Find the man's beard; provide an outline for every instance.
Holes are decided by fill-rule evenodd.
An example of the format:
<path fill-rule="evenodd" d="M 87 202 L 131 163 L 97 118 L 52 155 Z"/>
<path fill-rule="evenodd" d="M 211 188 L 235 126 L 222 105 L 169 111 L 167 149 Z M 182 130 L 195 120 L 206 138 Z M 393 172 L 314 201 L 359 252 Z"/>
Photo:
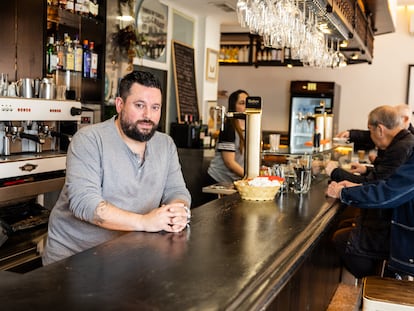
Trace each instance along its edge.
<path fill-rule="evenodd" d="M 128 122 L 123 116 L 123 115 L 122 111 L 119 116 L 120 118 L 120 123 L 122 130 L 126 136 L 130 138 L 141 142 L 145 142 L 149 140 L 154 134 L 158 126 L 158 124 L 156 124 L 150 120 L 139 120 L 133 123 Z M 152 125 L 152 127 L 150 131 L 146 133 L 141 132 L 138 128 L 138 123 L 148 123 Z"/>

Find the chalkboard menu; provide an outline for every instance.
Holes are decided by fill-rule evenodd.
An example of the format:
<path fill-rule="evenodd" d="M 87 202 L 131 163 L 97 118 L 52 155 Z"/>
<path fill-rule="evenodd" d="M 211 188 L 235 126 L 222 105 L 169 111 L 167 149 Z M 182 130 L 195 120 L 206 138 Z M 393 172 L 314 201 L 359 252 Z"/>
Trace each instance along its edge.
<path fill-rule="evenodd" d="M 194 52 L 194 48 L 177 41 L 173 41 L 172 48 L 173 57 L 174 75 L 176 95 L 178 122 L 181 123 L 192 118 L 193 121 L 199 121 L 199 111 L 197 95 L 195 71 Z"/>

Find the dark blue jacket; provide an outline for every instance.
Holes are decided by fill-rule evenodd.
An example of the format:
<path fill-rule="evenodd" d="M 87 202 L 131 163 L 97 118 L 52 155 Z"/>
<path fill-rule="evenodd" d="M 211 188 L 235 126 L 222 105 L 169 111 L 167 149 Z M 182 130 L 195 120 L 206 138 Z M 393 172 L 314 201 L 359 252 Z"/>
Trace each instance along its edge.
<path fill-rule="evenodd" d="M 343 188 L 341 192 L 340 198 L 343 203 L 353 206 L 363 208 L 389 208 L 393 209 L 392 216 L 389 266 L 404 273 L 414 276 L 414 155 L 413 155 L 388 178 L 384 180 L 368 183 L 364 185 L 355 187 Z"/>

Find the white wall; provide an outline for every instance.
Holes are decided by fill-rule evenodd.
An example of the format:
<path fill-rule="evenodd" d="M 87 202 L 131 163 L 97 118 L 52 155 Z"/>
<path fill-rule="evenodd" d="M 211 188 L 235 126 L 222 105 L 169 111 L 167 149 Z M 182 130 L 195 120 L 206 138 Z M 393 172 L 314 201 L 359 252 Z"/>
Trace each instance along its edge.
<path fill-rule="evenodd" d="M 246 89 L 250 95 L 261 96 L 264 102 L 262 125 L 263 130 L 269 130 L 288 131 L 289 121 L 289 86 L 291 80 L 333 81 L 341 85 L 339 124 L 339 130 L 354 128 L 366 128 L 366 122 L 369 111 L 379 105 L 388 104 L 392 105 L 406 102 L 408 71 L 408 64 L 414 64 L 414 36 L 410 36 L 408 32 L 408 13 L 405 8 L 399 8 L 397 12 L 397 29 L 395 33 L 376 36 L 374 43 L 374 57 L 372 65 L 364 64 L 351 65 L 341 69 L 323 69 L 272 67 L 238 67 L 220 66 L 218 90 L 227 90 L 229 94 L 239 88 Z"/>
<path fill-rule="evenodd" d="M 185 15 L 194 20 L 194 32 L 195 34 L 193 43 L 195 58 L 195 67 L 197 91 L 197 95 L 199 103 L 199 108 L 200 116 L 202 119 L 205 114 L 205 110 L 206 102 L 210 100 L 215 100 L 217 97 L 217 82 L 213 82 L 205 80 L 206 72 L 206 49 L 210 48 L 218 51 L 220 46 L 220 22 L 213 16 L 204 16 L 204 12 L 192 12 L 187 9 L 175 4 L 174 1 L 168 0 L 164 0 L 163 3 L 169 6 L 170 12 L 174 10 Z"/>
<path fill-rule="evenodd" d="M 199 80 L 197 85 L 200 91 L 199 98 L 201 98 L 200 107 L 200 111 L 201 117 L 205 124 L 207 121 L 206 116 L 208 116 L 207 108 L 207 101 L 213 101 L 217 99 L 218 83 L 217 81 L 211 81 L 206 79 L 207 65 L 207 48 L 219 51 L 220 43 L 220 25 L 218 21 L 213 17 L 206 17 L 204 20 L 204 33 L 206 33 L 204 40 L 204 45 L 200 44 L 199 49 L 199 56 L 198 61 L 201 66 L 196 67 L 203 72 L 198 76 Z"/>

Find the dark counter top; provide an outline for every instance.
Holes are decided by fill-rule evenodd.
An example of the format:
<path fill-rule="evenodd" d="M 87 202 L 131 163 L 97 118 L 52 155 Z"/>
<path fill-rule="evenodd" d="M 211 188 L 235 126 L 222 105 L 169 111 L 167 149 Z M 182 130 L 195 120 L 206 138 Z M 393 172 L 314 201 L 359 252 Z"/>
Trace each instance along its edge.
<path fill-rule="evenodd" d="M 324 193 L 327 183 L 325 179 L 314 183 L 310 192 L 302 196 L 291 193 L 279 195 L 273 202 L 242 201 L 237 193 L 214 201 L 193 210 L 191 228 L 179 234 L 134 232 L 126 234 L 116 239 L 62 261 L 13 278 L 9 273 L 0 275 L 0 299 L 5 310 L 47 310 L 52 309 L 69 310 L 255 310 L 267 305 L 281 290 L 297 267 L 306 257 L 334 217 L 338 207 L 334 200 L 326 199 Z"/>

